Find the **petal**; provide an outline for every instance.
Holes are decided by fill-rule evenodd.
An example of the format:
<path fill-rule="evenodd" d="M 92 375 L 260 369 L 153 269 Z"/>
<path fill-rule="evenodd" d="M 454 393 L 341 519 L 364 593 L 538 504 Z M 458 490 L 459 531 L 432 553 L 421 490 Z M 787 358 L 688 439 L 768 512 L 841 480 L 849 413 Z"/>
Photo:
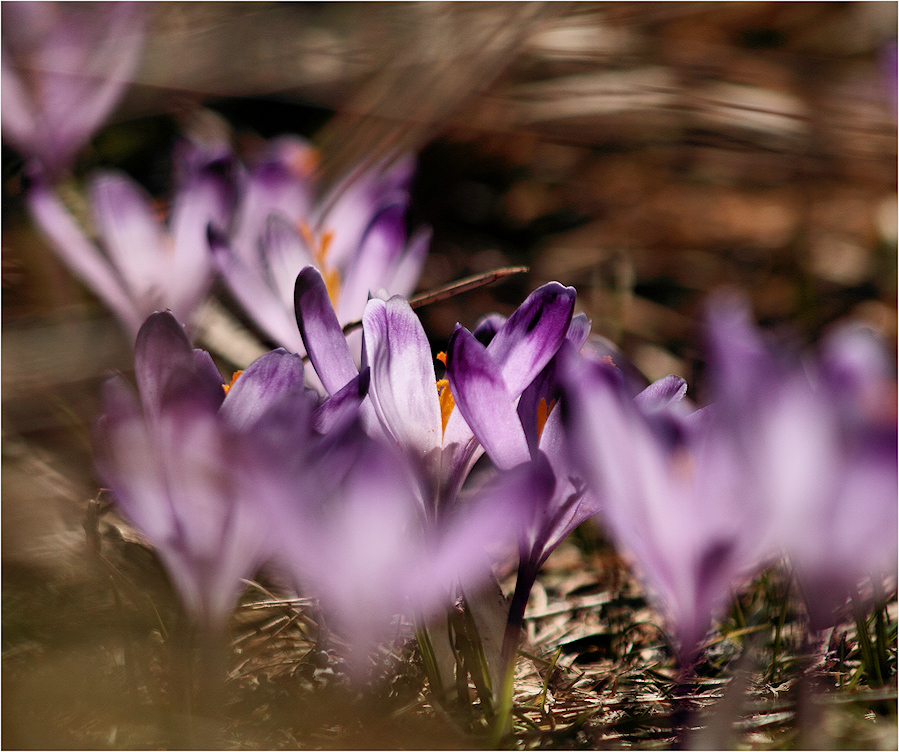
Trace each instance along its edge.
<path fill-rule="evenodd" d="M 431 539 L 426 539 L 423 559 L 415 570 L 408 572 L 408 597 L 425 613 L 432 613 L 445 604 L 446 594 L 452 591 L 454 584 L 459 583 L 465 591 L 473 590 L 491 574 L 491 562 L 520 535 L 523 528 L 532 515 L 536 501 L 552 493 L 554 478 L 545 463 L 528 462 L 502 474 L 495 482 L 482 489 L 463 507 L 456 507 L 442 526 L 442 530 L 432 531 Z"/>
<path fill-rule="evenodd" d="M 212 281 L 213 263 L 208 230 L 211 225 L 222 230 L 233 203 L 233 186 L 231 180 L 216 169 L 215 163 L 211 163 L 188 174 L 185 179 L 186 185 L 178 190 L 170 214 L 170 227 L 174 252 L 171 261 L 171 272 L 167 293 L 171 309 L 184 320 L 188 320 L 205 296 Z"/>
<path fill-rule="evenodd" d="M 262 238 L 262 247 L 260 253 L 260 266 L 270 288 L 276 292 L 285 310 L 291 311 L 297 276 L 304 267 L 314 264 L 314 259 L 297 230 L 282 215 L 271 215 L 267 223 Z"/>
<path fill-rule="evenodd" d="M 172 255 L 171 238 L 165 234 L 151 207 L 151 198 L 141 187 L 122 174 L 111 172 L 97 174 L 91 181 L 90 192 L 95 221 L 109 258 L 118 270 L 135 300 L 141 305 L 151 305 L 155 308 L 163 308 L 163 301 L 169 301 L 166 292 L 169 283 L 170 261 Z"/>
<path fill-rule="evenodd" d="M 271 339 L 291 352 L 306 353 L 305 347 L 292 312 L 280 297 L 264 280 L 260 268 L 248 266 L 221 237 L 214 233 L 210 233 L 211 247 L 215 263 L 235 297 L 256 323 Z"/>
<path fill-rule="evenodd" d="M 394 203 L 382 208 L 365 231 L 355 258 L 347 265 L 345 275 L 341 282 L 340 300 L 337 309 L 338 320 L 347 322 L 359 319 L 371 294 L 385 286 L 405 245 L 405 230 L 403 218 L 405 203 Z M 394 290 L 387 290 L 391 294 L 399 294 Z"/>
<path fill-rule="evenodd" d="M 328 393 L 335 394 L 357 376 L 358 372 L 327 292 L 325 284 L 319 271 L 314 266 L 306 266 L 297 277 L 294 297 L 297 323 L 304 343 L 315 371 Z"/>
<path fill-rule="evenodd" d="M 235 230 L 233 237 L 235 251 L 246 262 L 254 266 L 258 259 L 258 244 L 264 233 L 271 216 L 279 216 L 289 223 L 302 221 L 309 213 L 311 187 L 309 179 L 297 168 L 307 161 L 311 148 L 300 139 L 285 137 L 270 141 L 268 152 L 260 163 L 253 168 L 243 194 L 234 224 Z"/>
<path fill-rule="evenodd" d="M 146 312 L 138 312 L 133 300 L 118 274 L 93 244 L 89 242 L 71 216 L 51 190 L 41 185 L 36 185 L 28 193 L 28 206 L 37 225 L 49 240 L 57 253 L 73 272 L 103 300 L 134 336 L 142 324 Z"/>
<path fill-rule="evenodd" d="M 364 339 L 367 361 L 371 369 L 370 397 L 381 422 L 393 438 L 403 447 L 425 455 L 433 449 L 442 445 L 443 428 L 430 345 L 420 322 L 407 301 L 399 297 L 394 297 L 387 301 L 373 299 L 368 302 L 363 317 Z"/>
<path fill-rule="evenodd" d="M 385 285 L 392 294 L 408 297 L 414 292 L 418 284 L 427 255 L 429 251 L 432 234 L 431 228 L 422 228 L 417 231 L 409 241 L 401 258 L 394 270 L 392 278 Z"/>
<path fill-rule="evenodd" d="M 507 318 L 499 314 L 489 314 L 483 317 L 472 331 L 473 336 L 484 345 L 488 346 L 500 329 L 505 325 Z"/>
<path fill-rule="evenodd" d="M 230 425 L 240 430 L 248 430 L 262 416 L 273 403 L 279 400 L 285 395 L 304 392 L 304 378 L 302 357 L 288 352 L 282 349 L 277 349 L 258 358 L 239 376 L 231 387 L 221 407 L 221 414 Z"/>
<path fill-rule="evenodd" d="M 464 327 L 458 326 L 449 340 L 447 355 L 447 374 L 457 407 L 495 465 L 500 469 L 509 469 L 530 459 L 530 453 L 525 435 L 518 417 L 514 400 L 507 387 L 499 368 L 486 349 Z"/>
<path fill-rule="evenodd" d="M 570 326 L 576 294 L 575 289 L 552 282 L 535 290 L 512 315 L 488 345 L 489 354 L 500 367 L 510 394 L 514 397 L 519 396 L 556 353 Z"/>
<path fill-rule="evenodd" d="M 739 409 L 748 408 L 763 394 L 782 371 L 765 344 L 757 327 L 752 323 L 747 302 L 741 297 L 730 295 L 720 295 L 711 301 L 707 308 L 706 319 L 708 346 L 708 378 L 716 402 L 720 400 Z"/>
<path fill-rule="evenodd" d="M 316 431 L 323 434 L 336 430 L 341 430 L 346 426 L 358 415 L 361 404 L 368 392 L 370 381 L 370 368 L 365 368 L 342 389 L 334 394 L 321 405 L 316 412 L 313 419 Z"/>
<path fill-rule="evenodd" d="M 687 382 L 679 376 L 670 375 L 654 382 L 634 398 L 634 402 L 646 413 L 659 412 L 679 403 L 685 395 L 687 390 Z"/>
<path fill-rule="evenodd" d="M 586 315 L 582 313 L 573 317 L 567 333 L 566 338 L 573 346 L 579 352 L 586 343 L 590 333 L 592 324 Z"/>
<path fill-rule="evenodd" d="M 170 312 L 159 312 L 149 316 L 139 330 L 135 345 L 135 376 L 145 411 L 149 416 L 158 414 L 166 385 L 175 370 L 193 370 L 195 363 L 193 349 L 183 327 Z"/>
<path fill-rule="evenodd" d="M 96 427 L 95 460 L 98 472 L 104 483 L 109 486 L 126 517 L 153 542 L 163 541 L 172 536 L 175 524 L 165 484 L 165 476 L 155 444 L 148 431 L 135 396 L 124 378 L 118 375 L 103 385 L 103 414 Z"/>

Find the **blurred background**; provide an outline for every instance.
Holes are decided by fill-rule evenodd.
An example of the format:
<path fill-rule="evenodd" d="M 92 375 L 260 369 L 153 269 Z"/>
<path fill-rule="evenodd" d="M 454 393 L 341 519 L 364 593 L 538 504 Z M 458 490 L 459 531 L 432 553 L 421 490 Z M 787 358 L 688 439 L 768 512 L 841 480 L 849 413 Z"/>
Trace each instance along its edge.
<path fill-rule="evenodd" d="M 702 402 L 700 315 L 707 294 L 724 285 L 749 294 L 758 320 L 787 337 L 810 344 L 832 323 L 850 316 L 878 329 L 895 350 L 897 259 L 896 3 L 823 3 L 169 3 L 154 6 L 144 58 L 125 99 L 80 158 L 63 188 L 70 206 L 83 205 L 80 189 L 91 168 L 122 168 L 164 202 L 170 185 L 170 148 L 180 133 L 227 132 L 239 151 L 249 152 L 260 140 L 288 132 L 309 137 L 321 150 L 323 187 L 354 165 L 409 151 L 420 155 L 408 224 L 433 226 L 434 237 L 419 292 L 495 267 L 526 264 L 530 273 L 423 308 L 420 315 L 437 349 L 459 321 L 471 328 L 488 311 L 510 312 L 539 284 L 554 279 L 577 288 L 579 307 L 591 317 L 594 331 L 615 341 L 652 380 L 673 372 L 689 379 L 692 398 Z M 90 600 L 103 576 L 90 566 L 83 525 L 97 491 L 91 464 L 90 427 L 97 416 L 98 386 L 108 369 L 130 370 L 131 348 L 116 321 L 70 274 L 31 226 L 24 208 L 22 158 L 4 144 L 2 191 L 3 671 L 17 691 L 4 693 L 4 746 L 70 746 L 71 738 L 43 723 L 40 709 L 48 675 L 59 677 L 55 691 L 70 698 L 87 678 L 108 671 L 96 658 L 98 631 L 114 622 L 108 599 Z"/>

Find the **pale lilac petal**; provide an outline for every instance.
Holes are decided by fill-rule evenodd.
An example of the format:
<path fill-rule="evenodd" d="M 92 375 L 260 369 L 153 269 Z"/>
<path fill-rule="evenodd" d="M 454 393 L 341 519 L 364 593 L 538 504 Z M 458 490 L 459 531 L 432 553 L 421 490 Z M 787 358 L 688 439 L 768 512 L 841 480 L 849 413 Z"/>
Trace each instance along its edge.
<path fill-rule="evenodd" d="M 829 333 L 822 342 L 820 364 L 821 373 L 829 389 L 846 400 L 863 400 L 869 403 L 875 401 L 890 377 L 891 371 L 883 344 L 869 328 L 846 324 Z"/>
<path fill-rule="evenodd" d="M 566 338 L 578 352 L 580 351 L 586 343 L 589 337 L 592 325 L 588 317 L 584 313 L 573 316 L 567 333 Z"/>
<path fill-rule="evenodd" d="M 315 267 L 309 266 L 303 269 L 297 278 L 294 296 L 297 322 L 305 347 L 316 373 L 329 394 L 335 394 L 357 376 L 358 372 L 336 316 L 320 272 Z"/>
<path fill-rule="evenodd" d="M 162 540 L 170 536 L 174 520 L 173 512 L 167 501 L 168 496 L 161 461 L 141 414 L 140 407 L 131 389 L 120 375 L 105 383 L 103 389 L 103 401 L 106 412 L 96 426 L 95 460 L 99 475 L 111 490 L 126 516 L 130 520 L 152 540 Z"/>
<path fill-rule="evenodd" d="M 56 251 L 73 272 L 101 298 L 127 327 L 134 337 L 140 327 L 147 312 L 138 311 L 118 274 L 93 244 L 89 242 L 66 209 L 52 191 L 42 185 L 36 185 L 28 193 L 28 206 L 37 225 L 49 240 Z"/>
<path fill-rule="evenodd" d="M 150 310 L 161 308 L 168 299 L 165 287 L 172 282 L 166 273 L 171 271 L 170 260 L 175 252 L 172 242 L 151 208 L 151 198 L 141 187 L 122 174 L 107 172 L 96 175 L 91 181 L 90 192 L 95 221 L 100 235 L 104 240 L 104 247 L 111 261 L 119 271 L 133 299 L 140 305 L 150 306 Z"/>
<path fill-rule="evenodd" d="M 392 278 L 386 282 L 385 286 L 390 293 L 405 297 L 409 297 L 415 290 L 418 284 L 430 246 L 432 235 L 430 228 L 423 228 L 416 231 L 408 243 L 402 257 L 394 270 Z"/>
<path fill-rule="evenodd" d="M 443 430 L 430 345 L 419 320 L 405 299 L 394 297 L 387 301 L 376 299 L 368 301 L 363 318 L 367 361 L 371 369 L 370 397 L 380 420 L 391 435 L 401 446 L 410 448 L 424 456 L 442 444 Z"/>
<path fill-rule="evenodd" d="M 448 344 L 447 357 L 447 374 L 457 407 L 493 462 L 501 470 L 509 469 L 530 459 L 529 447 L 516 410 L 514 399 L 507 388 L 499 367 L 486 349 L 464 328 L 457 326 Z"/>
<path fill-rule="evenodd" d="M 277 349 L 260 357 L 244 370 L 231 387 L 222 405 L 220 414 L 230 425 L 241 430 L 246 430 L 252 427 L 269 408 L 273 403 L 279 400 L 286 394 L 304 392 L 304 375 L 302 357 L 288 352 L 282 349 Z"/>
<path fill-rule="evenodd" d="M 280 215 L 272 215 L 269 219 L 262 237 L 258 261 L 258 266 L 262 276 L 288 311 L 292 306 L 297 275 L 305 267 L 314 263 L 314 258 L 297 230 Z"/>
<path fill-rule="evenodd" d="M 456 509 L 445 522 L 444 527 L 430 542 L 426 540 L 425 561 L 409 574 L 407 590 L 410 599 L 422 613 L 437 613 L 445 603 L 445 595 L 458 583 L 464 591 L 470 592 L 485 582 L 491 573 L 491 561 L 511 547 L 532 514 L 536 500 L 552 492 L 553 477 L 544 466 L 528 462 L 505 473 L 493 483 L 477 492 L 463 510 Z"/>
<path fill-rule="evenodd" d="M 142 3 L 69 4 L 65 3 L 12 3 L 3 5 L 4 86 L 3 105 L 11 104 L 12 119 L 7 125 L 7 113 L 3 116 L 5 133 L 24 154 L 38 158 L 49 177 L 55 177 L 59 171 L 69 166 L 75 155 L 107 117 L 120 98 L 140 58 L 146 14 Z M 19 69 L 33 80 L 29 91 L 19 85 Z M 6 94 L 7 84 L 11 81 L 12 91 Z M 12 78 L 6 74 L 16 69 Z"/>
<path fill-rule="evenodd" d="M 341 281 L 340 299 L 336 313 L 340 321 L 352 321 L 360 318 L 370 294 L 385 286 L 388 281 L 388 276 L 405 247 L 405 229 L 403 223 L 404 204 L 392 204 L 381 209 L 363 235 L 355 258 Z M 399 294 L 393 290 L 387 290 L 391 294 Z"/>
<path fill-rule="evenodd" d="M 39 144 L 34 143 L 38 134 L 36 130 L 36 114 L 29 96 L 6 50 L 2 49 L 0 53 L 0 72 L 2 72 L 2 87 L 0 87 L 0 108 L 3 112 L 2 121 L 3 136 L 18 150 L 27 155 L 35 154 L 40 148 Z"/>
<path fill-rule="evenodd" d="M 214 261 L 235 297 L 258 325 L 271 339 L 292 352 L 302 353 L 306 352 L 295 318 L 290 310 L 261 277 L 256 269 L 250 267 L 228 247 L 224 243 L 223 239 L 213 234 L 210 238 Z"/>
<path fill-rule="evenodd" d="M 669 408 L 679 403 L 685 395 L 687 390 L 687 382 L 680 377 L 670 375 L 654 382 L 634 398 L 635 403 L 646 413 L 658 412 Z"/>
<path fill-rule="evenodd" d="M 394 202 L 398 196 L 404 196 L 403 202 L 408 204 L 408 194 L 405 190 L 411 171 L 408 161 L 385 171 L 382 165 L 363 172 L 356 169 L 342 179 L 322 202 L 314 224 L 317 229 L 335 231 L 329 257 L 330 262 L 338 268 L 345 268 L 349 266 L 370 223 L 384 205 Z"/>
<path fill-rule="evenodd" d="M 759 332 L 751 322 L 749 307 L 743 299 L 730 295 L 722 295 L 712 300 L 707 309 L 708 379 L 716 400 L 722 400 L 747 408 L 762 396 L 766 386 L 776 380 L 782 371 L 763 341 Z"/>
<path fill-rule="evenodd" d="M 258 258 L 258 241 L 264 234 L 271 216 L 279 216 L 289 223 L 298 223 L 304 220 L 309 213 L 311 197 L 311 184 L 304 166 L 310 163 L 312 150 L 302 139 L 286 137 L 271 140 L 263 160 L 252 169 L 240 203 L 235 221 L 235 231 L 232 238 L 235 251 L 247 264 L 256 265 Z"/>
<path fill-rule="evenodd" d="M 197 308 L 207 293 L 213 277 L 213 261 L 210 244 L 209 228 L 223 228 L 233 203 L 233 186 L 231 180 L 219 173 L 215 161 L 207 164 L 186 178 L 187 185 L 176 191 L 169 224 L 173 254 L 171 259 L 167 293 L 171 309 L 186 320 Z M 224 166 L 227 160 L 220 159 L 216 161 Z"/>

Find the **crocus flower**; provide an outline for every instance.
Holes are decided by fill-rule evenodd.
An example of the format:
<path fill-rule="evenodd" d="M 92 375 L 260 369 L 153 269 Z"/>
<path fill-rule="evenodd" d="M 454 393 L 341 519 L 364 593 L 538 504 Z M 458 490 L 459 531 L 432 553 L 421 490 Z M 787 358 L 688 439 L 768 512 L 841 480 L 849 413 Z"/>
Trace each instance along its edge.
<path fill-rule="evenodd" d="M 651 593 L 667 617 L 681 667 L 690 668 L 712 621 L 726 605 L 735 586 L 762 563 L 768 520 L 743 473 L 739 451 L 709 408 L 685 416 L 677 409 L 686 387 L 682 380 L 671 376 L 652 385 L 635 398 L 625 387 L 621 373 L 610 363 L 583 358 L 569 358 L 564 369 L 563 419 L 569 432 L 569 444 L 582 473 L 602 503 L 601 518 L 625 553 L 632 556 Z"/>
<path fill-rule="evenodd" d="M 376 645 L 398 633 L 397 618 L 404 615 L 426 620 L 446 612 L 454 604 L 451 595 L 456 584 L 473 589 L 490 576 L 491 553 L 502 552 L 515 536 L 516 517 L 512 514 L 513 498 L 532 482 L 522 475 L 516 488 L 509 485 L 490 489 L 438 525 L 423 527 L 414 472 L 404 456 L 382 443 L 371 439 L 354 425 L 302 470 L 304 482 L 295 484 L 292 495 L 266 494 L 268 514 L 274 526 L 280 560 L 295 579 L 318 596 L 330 625 L 350 644 L 350 668 L 360 677 L 365 659 Z"/>
<path fill-rule="evenodd" d="M 721 298 L 710 306 L 708 319 L 711 345 L 710 372 L 718 409 L 727 412 L 734 423 L 756 494 L 774 511 L 775 541 L 788 556 L 807 605 L 812 631 L 833 626 L 843 605 L 863 578 L 895 571 L 897 518 L 897 452 L 895 386 L 883 347 L 868 330 L 848 325 L 833 331 L 822 343 L 819 357 L 802 363 L 795 352 L 771 346 L 752 323 L 744 301 Z"/>
<path fill-rule="evenodd" d="M 438 516 L 452 504 L 473 464 L 483 451 L 460 410 L 456 409 L 451 386 L 447 381 L 437 382 L 429 343 L 419 320 L 406 300 L 396 296 L 388 300 L 371 299 L 362 318 L 366 359 L 371 369 L 370 398 L 379 419 L 387 434 L 410 455 L 425 464 L 430 485 L 425 494 L 425 503 L 429 513 Z M 501 375 L 511 400 L 517 399 L 553 357 L 560 346 L 570 325 L 576 291 L 556 283 L 548 283 L 532 293 L 494 335 L 486 349 Z M 499 423 L 494 430 L 500 431 L 508 426 Z M 522 455 L 516 455 L 513 465 L 522 460 Z"/>
<path fill-rule="evenodd" d="M 169 312 L 151 315 L 139 331 L 135 348 L 135 369 L 139 398 L 120 375 L 107 382 L 104 391 L 105 414 L 97 427 L 97 467 L 123 513 L 156 549 L 188 612 L 205 628 L 221 631 L 243 588 L 242 579 L 252 576 L 270 553 L 268 522 L 259 510 L 260 479 L 264 474 L 259 467 L 260 445 L 270 451 L 286 423 L 309 427 L 318 402 L 304 391 L 302 358 L 279 349 L 265 355 L 248 367 L 228 390 L 207 352 L 193 349 L 183 328 Z"/>
<path fill-rule="evenodd" d="M 26 157 L 35 159 L 44 175 L 52 179 L 71 164 L 75 156 L 110 114 L 127 87 L 140 59 L 143 46 L 146 9 L 141 3 L 122 2 L 94 3 L 18 2 L 2 4 L 2 122 L 4 138 Z"/>
<path fill-rule="evenodd" d="M 214 246 L 217 263 L 234 296 L 263 331 L 276 342 L 294 352 L 303 352 L 303 344 L 294 323 L 294 283 L 300 271 L 309 264 L 320 270 L 341 326 L 359 319 L 370 294 L 384 289 L 393 294 L 409 295 L 417 283 L 429 244 L 430 232 L 422 229 L 407 241 L 404 218 L 409 199 L 407 189 L 412 170 L 411 160 L 403 161 L 389 170 L 379 169 L 349 176 L 329 195 L 318 201 L 313 194 L 312 174 L 315 164 L 314 151 L 300 139 L 284 137 L 273 141 L 264 159 L 250 172 L 230 239 L 223 239 Z M 358 361 L 360 334 L 351 334 L 351 345 Z"/>
<path fill-rule="evenodd" d="M 449 342 L 447 354 L 447 375 L 456 405 L 477 439 L 497 468 L 502 471 L 530 461 L 539 451 L 546 459 L 555 479 L 551 496 L 534 504 L 535 515 L 529 522 L 520 543 L 521 566 L 530 579 L 529 591 L 537 572 L 554 548 L 576 527 L 598 511 L 598 500 L 587 489 L 572 466 L 557 403 L 562 397 L 557 374 L 559 353 L 552 359 L 518 399 L 513 397 L 503 377 L 501 368 L 491 355 L 489 349 L 463 327 L 457 326 Z M 581 315 L 572 320 L 564 347 L 579 351 L 589 332 L 589 322 Z"/>
<path fill-rule="evenodd" d="M 188 321 L 205 296 L 212 281 L 213 273 L 208 234 L 210 226 L 221 229 L 228 221 L 233 191 L 229 175 L 230 155 L 226 147 L 185 144 L 179 154 L 184 163 L 181 182 L 176 188 L 167 224 L 160 220 L 152 200 L 140 186 L 120 172 L 106 171 L 94 175 L 90 187 L 93 220 L 100 238 L 100 248 L 89 239 L 50 187 L 38 180 L 29 191 L 28 203 L 35 221 L 64 262 L 116 315 L 134 336 L 145 319 L 156 310 L 170 309 L 181 321 Z"/>

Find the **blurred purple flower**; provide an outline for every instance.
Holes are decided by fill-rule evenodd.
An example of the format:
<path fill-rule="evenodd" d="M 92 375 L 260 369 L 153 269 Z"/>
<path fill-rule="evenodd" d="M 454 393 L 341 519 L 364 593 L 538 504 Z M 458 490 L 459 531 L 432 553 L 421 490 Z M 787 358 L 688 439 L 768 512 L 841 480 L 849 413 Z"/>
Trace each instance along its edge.
<path fill-rule="evenodd" d="M 53 191 L 42 181 L 36 182 L 28 192 L 28 202 L 33 218 L 64 262 L 114 313 L 134 336 L 147 316 L 157 310 L 170 309 L 181 321 L 188 321 L 207 293 L 213 277 L 213 271 L 208 234 L 210 226 L 220 230 L 227 224 L 233 199 L 233 185 L 230 178 L 231 156 L 227 147 L 194 145 L 185 143 L 177 155 L 183 163 L 167 223 L 160 220 L 153 201 L 139 185 L 121 173 L 108 171 L 95 174 L 90 187 L 93 220 L 101 240 L 102 250 L 91 242 Z"/>
<path fill-rule="evenodd" d="M 630 554 L 668 619 L 681 667 L 690 667 L 713 620 L 728 602 L 736 585 L 763 563 L 767 551 L 768 518 L 745 480 L 739 450 L 709 408 L 686 416 L 678 407 L 687 387 L 682 379 L 671 376 L 656 382 L 633 398 L 619 370 L 609 363 L 576 357 L 568 358 L 562 373 L 565 381 L 564 419 L 575 459 L 602 504 L 601 518 L 624 551 Z"/>
<path fill-rule="evenodd" d="M 710 375 L 717 400 L 716 408 L 727 413 L 736 430 L 756 494 L 773 510 L 776 540 L 790 560 L 808 608 L 811 629 L 818 630 L 834 625 L 840 608 L 863 578 L 894 572 L 897 564 L 897 440 L 895 383 L 883 348 L 870 331 L 845 325 L 823 340 L 818 360 L 799 362 L 789 350 L 772 348 L 751 321 L 748 309 L 743 300 L 717 299 L 708 313 L 711 350 Z"/>
<path fill-rule="evenodd" d="M 294 283 L 300 271 L 310 264 L 320 270 L 340 325 L 360 319 L 370 293 L 385 289 L 394 294 L 408 295 L 415 289 L 429 245 L 430 231 L 422 229 L 407 241 L 404 218 L 409 199 L 407 190 L 414 165 L 407 159 L 390 168 L 351 174 L 329 195 L 318 201 L 314 196 L 312 179 L 316 156 L 311 147 L 299 138 L 283 137 L 272 141 L 265 156 L 250 172 L 230 238 L 215 245 L 217 263 L 233 294 L 251 317 L 272 340 L 294 352 L 303 352 L 303 345 L 294 323 Z M 358 359 L 358 332 L 351 335 L 351 346 Z"/>
<path fill-rule="evenodd" d="M 193 349 L 183 328 L 170 313 L 152 314 L 140 329 L 135 348 L 135 369 L 139 398 L 120 375 L 104 385 L 104 414 L 97 426 L 97 468 L 123 513 L 156 549 L 187 609 L 205 628 L 222 629 L 242 590 L 242 579 L 252 576 L 270 553 L 268 520 L 259 512 L 261 481 L 269 467 L 260 467 L 260 457 L 270 453 L 289 424 L 292 432 L 311 430 L 317 400 L 304 391 L 302 358 L 277 349 L 254 362 L 227 388 L 207 352 Z"/>
<path fill-rule="evenodd" d="M 267 493 L 269 515 L 278 541 L 279 558 L 296 579 L 313 590 L 340 635 L 350 643 L 351 669 L 359 676 L 372 649 L 400 629 L 397 618 L 402 615 L 425 619 L 442 614 L 454 604 L 451 595 L 456 585 L 475 588 L 491 574 L 489 553 L 505 547 L 515 536 L 514 497 L 528 479 L 521 479 L 517 488 L 508 484 L 487 490 L 463 510 L 445 518 L 439 526 L 422 527 L 417 484 L 405 458 L 382 443 L 372 440 L 354 426 L 305 469 L 305 482 L 295 485 L 292 497 Z"/>
<path fill-rule="evenodd" d="M 36 159 L 44 175 L 51 180 L 71 165 L 78 150 L 83 147 L 112 111 L 127 87 L 141 57 L 147 8 L 142 3 L 120 2 L 98 3 L 12 2 L 2 4 L 2 124 L 5 138 L 26 157 Z"/>

